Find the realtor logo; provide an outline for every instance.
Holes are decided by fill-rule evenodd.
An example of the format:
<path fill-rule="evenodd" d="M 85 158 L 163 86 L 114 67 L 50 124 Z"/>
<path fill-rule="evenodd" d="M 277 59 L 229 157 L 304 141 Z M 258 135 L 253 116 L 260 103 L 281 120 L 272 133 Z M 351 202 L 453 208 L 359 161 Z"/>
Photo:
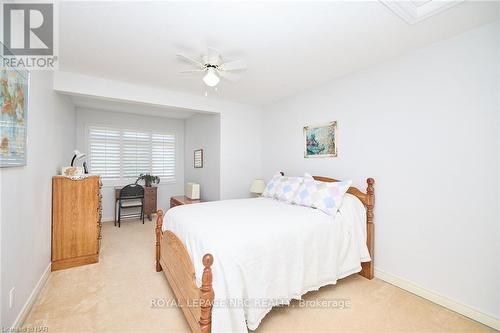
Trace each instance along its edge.
<path fill-rule="evenodd" d="M 54 21 L 54 3 L 3 3 L 3 35 L 2 60 L 0 64 L 0 68 L 45 69 L 54 69 L 54 64 L 58 58 L 55 55 L 54 31 L 55 26 Z"/>

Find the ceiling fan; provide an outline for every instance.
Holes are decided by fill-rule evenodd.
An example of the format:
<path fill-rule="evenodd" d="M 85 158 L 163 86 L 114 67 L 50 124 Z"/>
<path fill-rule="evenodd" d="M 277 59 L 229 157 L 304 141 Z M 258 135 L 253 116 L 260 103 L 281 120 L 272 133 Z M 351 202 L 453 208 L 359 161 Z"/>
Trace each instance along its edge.
<path fill-rule="evenodd" d="M 189 73 L 204 72 L 203 81 L 208 87 L 215 87 L 220 81 L 221 77 L 230 81 L 236 81 L 239 77 L 236 72 L 242 71 L 246 69 L 246 63 L 243 59 L 226 62 L 225 63 L 220 53 L 216 49 L 208 47 L 206 55 L 202 55 L 200 60 L 187 56 L 181 54 L 177 54 L 177 57 L 181 60 L 195 66 L 197 69 L 189 70 L 183 70 L 179 73 Z"/>

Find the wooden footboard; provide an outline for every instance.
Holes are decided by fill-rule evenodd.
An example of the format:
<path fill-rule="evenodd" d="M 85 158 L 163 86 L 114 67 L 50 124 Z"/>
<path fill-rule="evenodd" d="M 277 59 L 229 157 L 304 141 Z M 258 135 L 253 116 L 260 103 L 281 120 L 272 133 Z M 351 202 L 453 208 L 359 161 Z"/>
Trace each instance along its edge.
<path fill-rule="evenodd" d="M 214 292 L 212 286 L 212 277 L 211 266 L 213 263 L 213 256 L 210 254 L 205 254 L 203 258 L 204 271 L 202 277 L 202 285 L 199 289 L 196 284 L 194 267 L 191 258 L 184 245 L 176 236 L 175 234 L 169 231 L 162 232 L 163 216 L 163 211 L 159 210 L 157 213 L 156 230 L 156 271 L 158 272 L 163 270 L 181 308 L 193 332 L 211 333 L 211 315 L 214 296 Z"/>

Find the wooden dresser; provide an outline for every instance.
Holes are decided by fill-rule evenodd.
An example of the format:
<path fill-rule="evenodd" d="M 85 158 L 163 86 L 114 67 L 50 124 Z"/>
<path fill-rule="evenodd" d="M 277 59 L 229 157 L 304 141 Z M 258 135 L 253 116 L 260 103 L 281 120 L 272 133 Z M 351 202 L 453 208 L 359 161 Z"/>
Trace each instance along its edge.
<path fill-rule="evenodd" d="M 99 176 L 92 176 L 79 180 L 74 180 L 61 176 L 53 176 L 52 203 L 52 271 L 98 262 L 101 236 L 101 220 L 102 214 L 100 189 L 102 185 Z"/>

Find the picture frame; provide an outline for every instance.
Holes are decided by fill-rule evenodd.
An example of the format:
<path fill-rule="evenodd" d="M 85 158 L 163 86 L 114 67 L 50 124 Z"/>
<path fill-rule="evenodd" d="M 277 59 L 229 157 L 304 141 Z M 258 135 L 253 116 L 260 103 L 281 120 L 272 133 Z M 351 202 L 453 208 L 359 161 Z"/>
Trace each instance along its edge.
<path fill-rule="evenodd" d="M 318 125 L 311 125 L 303 127 L 304 153 L 304 158 L 330 158 L 337 157 L 337 121 L 332 121 L 327 123 Z"/>
<path fill-rule="evenodd" d="M 203 168 L 203 149 L 196 149 L 198 150 L 194 150 L 194 168 Z"/>
<path fill-rule="evenodd" d="M 25 70 L 9 69 L 2 68 L 0 71 L 0 168 L 7 167 L 18 167 L 27 165 L 27 139 L 28 123 L 29 101 L 29 94 L 30 72 Z"/>

